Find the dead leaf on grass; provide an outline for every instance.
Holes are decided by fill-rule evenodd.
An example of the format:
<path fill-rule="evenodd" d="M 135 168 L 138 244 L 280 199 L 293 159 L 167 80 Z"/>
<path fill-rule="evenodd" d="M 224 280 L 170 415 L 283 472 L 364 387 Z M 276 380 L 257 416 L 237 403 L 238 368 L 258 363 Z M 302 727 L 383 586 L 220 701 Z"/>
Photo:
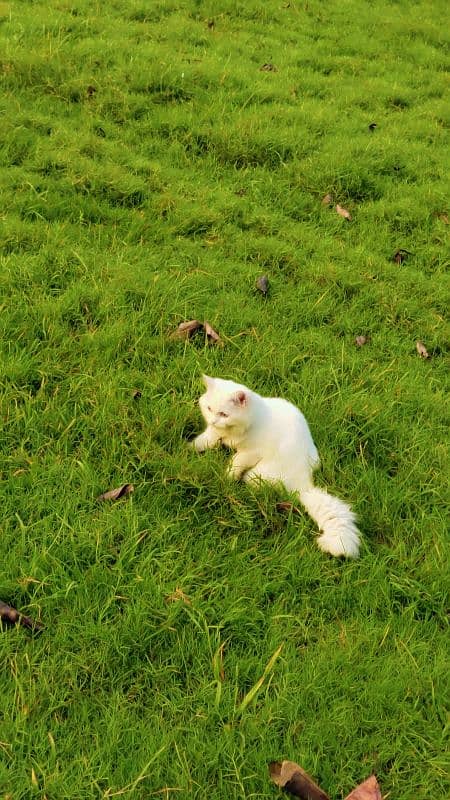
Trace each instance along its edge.
<path fill-rule="evenodd" d="M 259 71 L 276 72 L 278 71 L 277 67 L 273 64 L 268 62 L 268 63 L 263 64 L 259 69 Z"/>
<path fill-rule="evenodd" d="M 274 783 L 285 791 L 296 797 L 306 800 L 329 800 L 329 797 L 297 763 L 290 761 L 284 761 L 282 762 L 271 762 L 269 765 L 269 774 L 271 779 Z"/>
<path fill-rule="evenodd" d="M 349 211 L 338 204 L 336 206 L 336 212 L 342 217 L 350 221 L 352 217 Z"/>
<path fill-rule="evenodd" d="M 187 339 L 191 337 L 195 332 L 203 327 L 202 323 L 197 320 L 192 320 L 180 323 L 175 331 L 171 334 L 171 338 L 176 339 L 178 338 L 183 339 Z"/>
<path fill-rule="evenodd" d="M 267 276 L 265 275 L 261 275 L 256 281 L 256 287 L 263 295 L 267 295 L 269 287 L 269 281 Z"/>
<path fill-rule="evenodd" d="M 184 340 L 189 339 L 198 331 L 204 330 L 208 343 L 215 343 L 220 344 L 222 343 L 219 335 L 206 320 L 203 324 L 197 320 L 192 320 L 180 323 L 177 328 L 169 337 L 173 339 L 182 339 Z"/>
<path fill-rule="evenodd" d="M 322 198 L 321 203 L 323 205 L 329 205 L 332 203 L 333 199 L 331 194 L 329 193 L 328 193 Z"/>
<path fill-rule="evenodd" d="M 422 341 L 417 341 L 416 343 L 416 347 L 417 351 L 421 358 L 428 359 L 430 356 L 425 346 Z"/>
<path fill-rule="evenodd" d="M 138 389 L 134 389 L 132 393 L 132 398 L 136 400 L 141 398 L 142 396 L 142 392 Z"/>
<path fill-rule="evenodd" d="M 362 347 L 363 346 L 368 342 L 368 337 L 364 335 L 359 335 L 355 337 L 355 343 L 358 347 Z"/>
<path fill-rule="evenodd" d="M 412 253 L 411 252 L 401 248 L 400 249 L 396 251 L 393 257 L 393 261 L 398 264 L 402 264 Z"/>
<path fill-rule="evenodd" d="M 382 797 L 379 785 L 375 776 L 373 775 L 354 789 L 344 800 L 382 800 Z"/>
<path fill-rule="evenodd" d="M 276 502 L 276 510 L 280 512 L 290 512 L 294 513 L 301 514 L 301 512 L 299 508 L 295 506 L 291 502 L 287 501 Z"/>
<path fill-rule="evenodd" d="M 129 495 L 134 491 L 134 485 L 127 483 L 116 488 L 103 493 L 97 497 L 97 501 L 115 501 L 125 497 Z"/>
<path fill-rule="evenodd" d="M 447 213 L 443 212 L 435 212 L 435 216 L 447 225 L 449 224 L 449 218 Z"/>
<path fill-rule="evenodd" d="M 165 597 L 166 602 L 172 602 L 181 601 L 187 605 L 191 606 L 192 604 L 188 596 L 184 592 L 183 590 L 177 587 L 174 592 Z"/>
<path fill-rule="evenodd" d="M 210 341 L 218 343 L 222 341 L 221 340 L 219 334 L 214 330 L 210 324 L 206 321 L 204 324 L 204 328 L 207 339 Z"/>
<path fill-rule="evenodd" d="M 14 608 L 1 601 L 0 602 L 0 620 L 10 625 L 18 624 L 36 633 L 38 633 L 43 630 L 43 624 L 33 620 L 29 617 L 22 614 Z"/>

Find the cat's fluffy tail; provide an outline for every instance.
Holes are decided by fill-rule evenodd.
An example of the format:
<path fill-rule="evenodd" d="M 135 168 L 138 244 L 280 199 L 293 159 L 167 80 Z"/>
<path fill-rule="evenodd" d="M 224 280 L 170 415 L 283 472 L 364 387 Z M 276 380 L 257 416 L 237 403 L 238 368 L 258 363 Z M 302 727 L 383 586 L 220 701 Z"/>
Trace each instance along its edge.
<path fill-rule="evenodd" d="M 299 492 L 300 501 L 322 532 L 317 541 L 319 548 L 335 556 L 357 557 L 359 553 L 360 536 L 356 523 L 356 516 L 345 502 L 321 489 L 316 487 Z"/>

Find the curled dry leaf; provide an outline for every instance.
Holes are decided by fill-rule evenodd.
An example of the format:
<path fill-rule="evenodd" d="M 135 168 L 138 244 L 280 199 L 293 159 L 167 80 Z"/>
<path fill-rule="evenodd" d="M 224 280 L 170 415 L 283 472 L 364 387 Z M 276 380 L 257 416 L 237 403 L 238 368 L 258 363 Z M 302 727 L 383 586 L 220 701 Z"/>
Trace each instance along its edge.
<path fill-rule="evenodd" d="M 422 341 L 417 341 L 416 343 L 416 347 L 417 351 L 421 358 L 428 359 L 430 356 L 425 346 Z"/>
<path fill-rule="evenodd" d="M 300 509 L 292 504 L 291 502 L 287 501 L 276 502 L 276 510 L 280 512 L 290 512 L 294 513 L 301 514 Z"/>
<path fill-rule="evenodd" d="M 354 789 L 344 800 L 382 800 L 382 795 L 376 778 L 373 774 L 365 781 Z"/>
<path fill-rule="evenodd" d="M 177 329 L 171 334 L 170 338 L 175 339 L 190 339 L 195 332 L 202 330 L 205 332 L 206 338 L 209 343 L 222 343 L 218 333 L 213 329 L 211 325 L 207 322 L 202 323 L 197 320 L 191 320 L 189 321 L 180 323 Z"/>
<path fill-rule="evenodd" d="M 341 216 L 346 219 L 350 221 L 352 219 L 351 215 L 349 211 L 338 204 L 336 206 L 336 212 Z"/>
<path fill-rule="evenodd" d="M 322 199 L 321 201 L 322 205 L 329 205 L 332 203 L 333 199 L 331 194 L 327 193 Z"/>
<path fill-rule="evenodd" d="M 210 341 L 218 343 L 221 341 L 219 335 L 212 327 L 208 322 L 204 322 L 204 328 L 207 339 Z"/>
<path fill-rule="evenodd" d="M 259 69 L 260 71 L 277 72 L 277 68 L 274 64 L 270 63 L 264 63 Z"/>
<path fill-rule="evenodd" d="M 125 497 L 131 494 L 134 490 L 134 485 L 126 483 L 116 488 L 103 493 L 97 497 L 97 501 L 109 501 L 107 500 L 115 501 Z"/>
<path fill-rule="evenodd" d="M 195 332 L 203 327 L 201 322 L 194 320 L 189 321 L 180 323 L 175 331 L 171 334 L 171 338 L 175 338 L 186 339 L 190 338 Z"/>
<path fill-rule="evenodd" d="M 22 614 L 14 608 L 1 601 L 0 602 L 0 620 L 11 625 L 18 624 L 36 633 L 38 633 L 43 630 L 43 625 Z"/>
<path fill-rule="evenodd" d="M 270 777 L 275 784 L 284 790 L 296 797 L 306 800 L 330 800 L 328 796 L 299 765 L 291 761 L 284 761 L 282 762 L 271 762 L 269 765 L 269 771 Z"/>
<path fill-rule="evenodd" d="M 393 257 L 393 261 L 398 264 L 402 264 L 408 257 L 408 256 L 413 254 L 409 253 L 411 252 L 406 250 L 401 248 L 402 249 L 397 250 L 394 255 Z"/>
<path fill-rule="evenodd" d="M 368 337 L 364 335 L 359 335 L 355 337 L 355 343 L 358 347 L 362 347 L 363 346 L 368 342 Z"/>
<path fill-rule="evenodd" d="M 436 216 L 443 222 L 447 225 L 449 224 L 449 218 L 447 213 L 441 212 L 436 212 Z"/>
<path fill-rule="evenodd" d="M 263 295 L 267 295 L 269 287 L 269 281 L 267 276 L 265 275 L 261 275 L 256 281 L 256 287 Z"/>
<path fill-rule="evenodd" d="M 141 398 L 142 396 L 142 392 L 138 389 L 134 389 L 132 393 L 132 398 L 136 400 Z"/>

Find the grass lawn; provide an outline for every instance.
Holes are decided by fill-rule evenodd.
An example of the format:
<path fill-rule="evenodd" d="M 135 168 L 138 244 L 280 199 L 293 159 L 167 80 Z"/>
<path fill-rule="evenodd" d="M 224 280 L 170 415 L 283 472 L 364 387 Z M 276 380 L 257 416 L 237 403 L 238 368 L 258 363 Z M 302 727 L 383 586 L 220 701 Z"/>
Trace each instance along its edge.
<path fill-rule="evenodd" d="M 281 796 L 268 779 L 268 761 L 295 759 L 337 800 L 374 771 L 388 800 L 438 800 L 450 794 L 445 738 L 448 691 L 448 543 L 445 514 L 447 361 L 449 148 L 446 37 L 449 5 L 443 0 L 284 2 L 280 0 L 165 0 L 91 3 L 86 0 L 0 2 L 0 326 L 1 485 L 0 598 L 45 623 L 39 638 L 20 628 L 0 629 L 0 800 L 83 800 L 117 798 L 176 800 L 267 800 Z M 202 372 L 237 379 L 263 394 L 285 396 L 305 412 L 323 461 L 317 482 L 353 504 L 364 537 L 361 559 L 342 563 L 319 552 L 310 518 L 277 513 L 275 489 L 256 490 L 225 480 L 226 453 L 195 454 L 186 443 L 202 426 L 198 407 Z M 185 342 L 169 336 L 181 320 L 209 320 L 224 342 L 208 347 L 201 335 Z M 128 481 L 136 488 L 128 500 L 98 504 L 98 494 Z M 271 284 L 266 298 L 254 286 L 263 273 Z M 431 357 L 420 358 L 415 342 L 422 341 Z M 351 221 L 336 213 L 336 203 L 350 212 Z M 365 346 L 355 346 L 356 335 L 369 337 Z"/>

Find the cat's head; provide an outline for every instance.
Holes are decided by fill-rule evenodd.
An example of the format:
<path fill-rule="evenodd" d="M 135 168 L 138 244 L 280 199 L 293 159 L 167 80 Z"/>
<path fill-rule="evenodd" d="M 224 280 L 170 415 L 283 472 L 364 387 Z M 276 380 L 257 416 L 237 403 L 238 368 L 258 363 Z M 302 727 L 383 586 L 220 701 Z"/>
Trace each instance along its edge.
<path fill-rule="evenodd" d="M 247 422 L 251 408 L 251 391 L 246 387 L 228 380 L 212 378 L 204 374 L 202 377 L 206 387 L 206 391 L 199 399 L 200 408 L 206 423 L 218 429 L 239 428 L 247 428 Z"/>

